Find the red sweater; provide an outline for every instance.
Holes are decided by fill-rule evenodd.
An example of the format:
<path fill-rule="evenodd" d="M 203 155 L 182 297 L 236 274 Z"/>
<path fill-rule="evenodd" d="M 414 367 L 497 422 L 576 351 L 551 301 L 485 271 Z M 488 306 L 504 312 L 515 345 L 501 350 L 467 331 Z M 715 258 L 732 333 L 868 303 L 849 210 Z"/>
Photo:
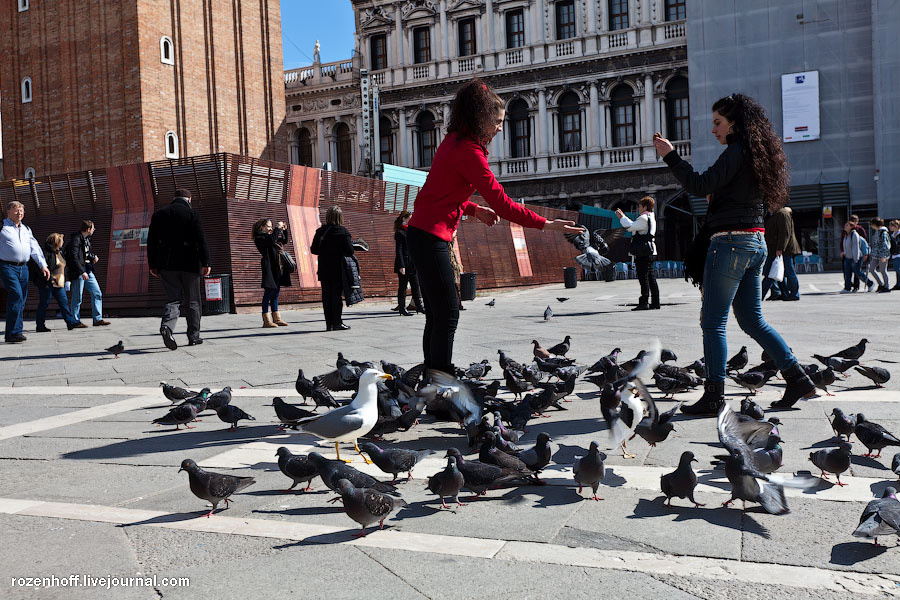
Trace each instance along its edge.
<path fill-rule="evenodd" d="M 432 234 L 441 239 L 450 241 L 463 214 L 474 216 L 477 204 L 468 199 L 476 190 L 500 217 L 528 228 L 542 229 L 547 219 L 509 199 L 489 168 L 486 149 L 471 139 L 450 132 L 436 151 L 431 168 L 424 185 L 416 197 L 414 210 L 408 225 Z"/>

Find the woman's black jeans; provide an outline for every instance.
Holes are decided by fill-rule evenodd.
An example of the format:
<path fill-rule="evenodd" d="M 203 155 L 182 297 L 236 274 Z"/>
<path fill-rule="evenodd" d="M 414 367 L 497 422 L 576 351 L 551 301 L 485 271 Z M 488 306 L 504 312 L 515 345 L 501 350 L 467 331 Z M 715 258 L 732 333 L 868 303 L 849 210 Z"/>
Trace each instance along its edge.
<path fill-rule="evenodd" d="M 420 287 L 424 301 L 425 315 L 425 324 L 423 340 L 424 363 L 426 367 L 452 373 L 452 356 L 455 332 L 459 321 L 459 308 L 457 292 L 450 260 L 449 243 L 433 235 L 410 226 L 407 231 L 407 240 L 411 257 L 415 265 Z"/>
<path fill-rule="evenodd" d="M 653 264 L 654 260 L 652 256 L 646 257 L 635 257 L 635 266 L 637 277 L 640 283 L 641 293 L 639 300 L 639 305 L 643 306 L 659 306 L 660 302 L 659 295 L 659 291 L 653 268 Z M 652 299 L 650 304 L 648 305 L 648 298 Z"/>
<path fill-rule="evenodd" d="M 323 310 L 327 328 L 330 329 L 342 325 L 342 283 L 324 280 L 319 283 L 321 283 Z"/>

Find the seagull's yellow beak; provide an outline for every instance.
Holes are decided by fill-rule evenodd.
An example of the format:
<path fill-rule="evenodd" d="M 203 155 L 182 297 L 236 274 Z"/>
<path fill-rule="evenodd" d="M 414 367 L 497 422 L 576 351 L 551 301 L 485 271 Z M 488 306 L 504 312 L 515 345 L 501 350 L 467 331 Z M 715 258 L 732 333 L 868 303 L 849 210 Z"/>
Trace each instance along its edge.
<path fill-rule="evenodd" d="M 390 374 L 384 373 L 378 377 L 382 378 L 380 379 L 388 380 L 392 380 L 393 378 Z"/>

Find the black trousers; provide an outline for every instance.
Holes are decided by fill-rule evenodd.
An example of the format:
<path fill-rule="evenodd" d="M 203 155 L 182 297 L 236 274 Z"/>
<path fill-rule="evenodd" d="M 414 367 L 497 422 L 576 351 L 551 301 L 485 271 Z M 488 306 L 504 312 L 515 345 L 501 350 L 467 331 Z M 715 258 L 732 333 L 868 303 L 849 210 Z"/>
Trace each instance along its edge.
<path fill-rule="evenodd" d="M 640 283 L 641 293 L 639 300 L 639 305 L 648 305 L 648 298 L 651 298 L 651 304 L 655 305 L 659 305 L 660 301 L 659 296 L 659 291 L 653 268 L 654 259 L 651 255 L 647 257 L 635 257 L 635 266 L 638 279 Z"/>
<path fill-rule="evenodd" d="M 321 281 L 322 299 L 324 315 L 327 327 L 333 328 L 342 324 L 342 283 L 334 281 Z"/>
<path fill-rule="evenodd" d="M 398 302 L 398 306 L 402 307 L 406 307 L 406 292 L 408 284 L 411 288 L 413 299 L 417 310 L 423 310 L 422 300 L 422 296 L 417 275 L 414 269 L 406 268 L 406 274 L 398 274 L 399 281 L 397 294 Z"/>
<path fill-rule="evenodd" d="M 160 270 L 159 274 L 168 300 L 165 306 L 161 325 L 166 326 L 174 332 L 178 317 L 183 313 L 187 322 L 187 336 L 190 341 L 199 338 L 201 315 L 201 308 L 202 278 L 200 274 L 182 271 Z"/>
<path fill-rule="evenodd" d="M 459 319 L 459 303 L 450 258 L 449 242 L 410 226 L 407 231 L 407 240 L 411 257 L 415 265 L 424 302 L 425 314 L 425 325 L 423 337 L 424 364 L 428 367 L 452 373 L 452 358 L 454 339 Z"/>

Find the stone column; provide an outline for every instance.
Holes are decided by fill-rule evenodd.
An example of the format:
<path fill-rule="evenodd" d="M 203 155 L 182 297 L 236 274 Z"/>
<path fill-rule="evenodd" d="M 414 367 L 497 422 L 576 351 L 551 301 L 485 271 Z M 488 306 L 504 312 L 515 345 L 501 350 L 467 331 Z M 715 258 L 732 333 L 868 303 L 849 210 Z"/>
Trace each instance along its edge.
<path fill-rule="evenodd" d="M 366 158 L 365 153 L 365 135 L 363 123 L 363 117 L 361 113 L 356 115 L 356 134 L 358 145 L 358 152 L 357 154 L 358 158 L 356 166 L 357 169 L 362 166 Z M 368 168 L 368 163 L 363 167 Z"/>
<path fill-rule="evenodd" d="M 401 160 L 401 166 L 407 167 L 411 166 L 410 161 L 408 133 L 405 109 L 402 108 L 398 110 L 399 131 L 398 148 Z"/>
<path fill-rule="evenodd" d="M 653 81 L 652 74 L 645 74 L 644 87 L 644 130 L 642 138 L 644 143 L 648 144 L 652 144 L 653 135 L 655 131 L 655 105 L 653 95 Z"/>
<path fill-rule="evenodd" d="M 326 142 L 325 135 L 324 120 L 320 118 L 316 120 L 317 134 L 317 142 L 320 159 L 320 164 L 317 166 L 321 167 L 321 164 L 329 160 L 329 149 Z"/>
<path fill-rule="evenodd" d="M 395 42 L 394 46 L 395 56 L 395 61 L 394 66 L 398 68 L 404 66 L 404 49 L 405 41 L 403 33 L 403 29 L 401 15 L 401 10 L 402 4 L 398 2 L 394 4 L 395 24 Z"/>
<path fill-rule="evenodd" d="M 540 155 L 550 155 L 549 121 L 548 117 L 546 93 L 546 89 L 541 88 L 538 90 L 539 98 L 539 129 L 541 137 L 540 144 Z"/>
<path fill-rule="evenodd" d="M 587 120 L 590 125 L 590 135 L 589 142 L 587 146 L 588 150 L 597 148 L 600 144 L 600 136 L 599 101 L 599 96 L 596 82 L 590 82 L 589 98 L 590 102 L 589 109 L 589 115 Z"/>
<path fill-rule="evenodd" d="M 440 34 L 442 42 L 441 45 L 441 59 L 445 60 L 450 58 L 449 39 L 450 37 L 448 27 L 448 23 L 446 11 L 446 0 L 440 0 Z"/>
<path fill-rule="evenodd" d="M 594 35 L 597 31 L 597 0 L 589 0 L 587 3 L 587 28 L 585 32 L 586 35 Z"/>

